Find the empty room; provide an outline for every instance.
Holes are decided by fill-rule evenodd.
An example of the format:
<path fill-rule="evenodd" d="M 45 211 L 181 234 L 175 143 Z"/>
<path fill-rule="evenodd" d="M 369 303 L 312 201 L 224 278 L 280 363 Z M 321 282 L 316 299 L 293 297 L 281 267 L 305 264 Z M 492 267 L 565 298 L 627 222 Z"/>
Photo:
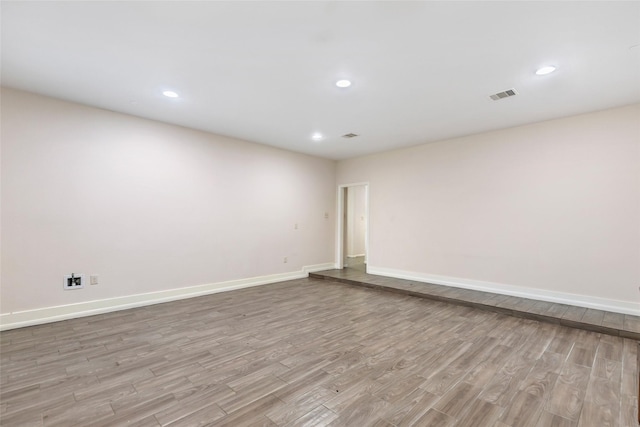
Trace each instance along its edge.
<path fill-rule="evenodd" d="M 0 1 L 0 426 L 377 426 L 572 427 L 638 426 L 640 314 L 640 2 L 410 1 L 9 1 Z"/>

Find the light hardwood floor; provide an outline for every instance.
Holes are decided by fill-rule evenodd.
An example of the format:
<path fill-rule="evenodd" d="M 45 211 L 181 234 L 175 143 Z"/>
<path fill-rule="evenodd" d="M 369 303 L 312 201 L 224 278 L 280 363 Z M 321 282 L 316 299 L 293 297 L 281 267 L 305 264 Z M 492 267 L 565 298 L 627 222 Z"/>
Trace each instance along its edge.
<path fill-rule="evenodd" d="M 637 426 L 637 343 L 632 340 L 445 303 L 320 280 L 304 279 L 0 333 L 0 424 L 4 426 L 56 425 L 111 426 L 201 425 L 230 426 L 520 426 Z"/>

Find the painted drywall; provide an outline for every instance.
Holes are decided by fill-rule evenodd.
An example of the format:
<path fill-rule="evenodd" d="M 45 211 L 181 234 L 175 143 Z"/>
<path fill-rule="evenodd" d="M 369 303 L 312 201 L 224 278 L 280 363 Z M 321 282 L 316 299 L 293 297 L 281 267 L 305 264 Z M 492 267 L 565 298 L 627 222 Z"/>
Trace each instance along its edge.
<path fill-rule="evenodd" d="M 640 104 L 434 143 L 338 162 L 337 183 L 369 182 L 369 272 L 425 279 L 432 277 L 458 285 L 488 284 L 499 290 L 529 290 L 532 294 L 574 296 L 576 301 L 605 300 L 624 311 L 640 312 L 640 128 Z"/>
<path fill-rule="evenodd" d="M 365 240 L 366 220 L 365 201 L 366 187 L 362 185 L 347 188 L 347 256 L 352 257 L 365 256 Z"/>
<path fill-rule="evenodd" d="M 2 271 L 0 293 L 2 315 L 23 311 L 91 303 L 88 307 L 107 309 L 109 305 L 93 303 L 142 294 L 166 296 L 186 288 L 192 293 L 216 284 L 254 283 L 304 272 L 305 266 L 332 265 L 334 257 L 335 162 L 251 143 L 4 88 L 1 94 L 2 144 L 1 185 Z M 99 276 L 99 284 L 72 291 L 63 291 L 63 276 L 72 273 Z M 142 296 L 123 303 L 144 303 Z M 74 313 L 66 308 L 54 313 Z"/>

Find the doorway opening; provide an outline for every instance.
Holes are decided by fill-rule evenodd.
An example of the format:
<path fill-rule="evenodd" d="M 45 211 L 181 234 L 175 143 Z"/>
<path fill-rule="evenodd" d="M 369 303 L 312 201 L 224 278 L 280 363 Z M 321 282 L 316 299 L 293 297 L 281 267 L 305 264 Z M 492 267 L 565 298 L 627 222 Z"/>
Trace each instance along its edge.
<path fill-rule="evenodd" d="M 341 185 L 338 189 L 338 235 L 336 240 L 337 244 L 337 268 L 341 269 L 346 268 L 366 272 L 366 267 L 368 259 L 368 183 Z"/>

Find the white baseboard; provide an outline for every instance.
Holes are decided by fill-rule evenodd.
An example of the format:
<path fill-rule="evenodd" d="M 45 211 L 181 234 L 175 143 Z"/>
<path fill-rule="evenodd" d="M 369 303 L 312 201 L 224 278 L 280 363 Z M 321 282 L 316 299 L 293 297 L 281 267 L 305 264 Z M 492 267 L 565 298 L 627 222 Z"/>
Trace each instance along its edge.
<path fill-rule="evenodd" d="M 327 263 L 303 267 L 300 271 L 290 272 L 222 282 L 161 291 L 85 302 L 59 306 L 47 307 L 4 314 L 0 314 L 0 330 L 6 330 L 24 327 L 111 312 L 200 296 L 221 292 L 229 291 L 307 277 L 309 272 L 333 269 L 334 263 Z"/>
<path fill-rule="evenodd" d="M 363 257 L 365 256 L 364 252 L 363 254 L 347 255 L 347 258 L 354 258 Z"/>
<path fill-rule="evenodd" d="M 625 314 L 640 316 L 640 303 L 607 299 L 593 296 L 573 294 L 533 288 L 467 279 L 398 270 L 378 267 L 368 266 L 367 273 L 382 276 L 416 281 L 493 293 L 519 297 L 542 301 L 564 304 Z"/>

